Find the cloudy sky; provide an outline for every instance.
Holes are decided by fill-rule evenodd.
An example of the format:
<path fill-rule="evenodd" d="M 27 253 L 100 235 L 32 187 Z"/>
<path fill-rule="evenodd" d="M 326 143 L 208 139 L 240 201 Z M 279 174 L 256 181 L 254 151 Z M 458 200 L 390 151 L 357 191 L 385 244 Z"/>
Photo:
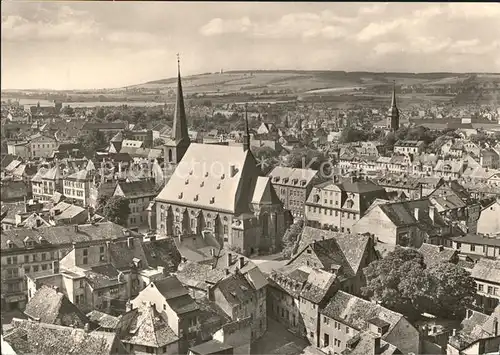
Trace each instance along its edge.
<path fill-rule="evenodd" d="M 304 69 L 425 72 L 434 71 L 481 72 L 500 72 L 500 4 L 364 3 L 225 3 L 69 2 L 2 2 L 1 56 L 2 60 L 1 89 L 24 88 L 84 89 L 116 87 L 169 77 L 176 73 L 176 52 L 181 52 L 182 70 L 184 75 L 232 69 Z"/>

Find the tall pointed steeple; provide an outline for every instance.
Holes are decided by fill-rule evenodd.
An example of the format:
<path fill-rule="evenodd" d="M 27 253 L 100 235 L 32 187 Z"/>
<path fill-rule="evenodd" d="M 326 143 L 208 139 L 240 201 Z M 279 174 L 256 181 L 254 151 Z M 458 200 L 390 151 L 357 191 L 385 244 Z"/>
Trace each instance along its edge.
<path fill-rule="evenodd" d="M 180 61 L 179 54 L 177 54 L 178 70 L 177 88 L 175 109 L 174 116 L 173 128 L 172 133 L 172 138 L 175 142 L 177 146 L 181 143 L 188 144 L 190 143 L 189 137 L 184 102 L 182 86 L 180 70 Z"/>
<path fill-rule="evenodd" d="M 387 120 L 387 128 L 393 132 L 398 130 L 399 128 L 399 111 L 397 107 L 396 98 L 396 88 L 395 83 L 394 81 L 393 86 L 392 97 L 391 106 L 388 113 Z"/>
<path fill-rule="evenodd" d="M 392 99 L 391 104 L 391 108 L 394 107 L 396 107 L 396 93 L 395 80 L 393 83 Z"/>
<path fill-rule="evenodd" d="M 250 149 L 250 137 L 248 123 L 248 117 L 247 104 L 245 104 L 245 126 L 243 138 L 243 150 L 246 151 Z"/>

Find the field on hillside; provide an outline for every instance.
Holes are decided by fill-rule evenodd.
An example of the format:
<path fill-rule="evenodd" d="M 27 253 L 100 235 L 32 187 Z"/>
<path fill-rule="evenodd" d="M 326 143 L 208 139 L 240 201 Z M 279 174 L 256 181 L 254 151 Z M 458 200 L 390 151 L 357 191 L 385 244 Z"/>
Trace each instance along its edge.
<path fill-rule="evenodd" d="M 467 74 L 437 73 L 422 74 L 349 72 L 315 71 L 239 71 L 233 72 L 194 75 L 183 77 L 183 88 L 188 93 L 216 93 L 229 93 L 245 91 L 250 92 L 261 92 L 266 89 L 270 91 L 288 90 L 297 93 L 302 93 L 315 90 L 356 87 L 367 88 L 371 86 L 388 85 L 395 81 L 397 85 L 409 85 L 420 84 L 432 86 L 446 85 L 464 82 L 472 76 Z M 142 89 L 163 90 L 175 87 L 176 83 L 175 77 L 127 87 L 130 89 Z M 485 78 L 496 80 L 495 74 L 484 74 Z"/>

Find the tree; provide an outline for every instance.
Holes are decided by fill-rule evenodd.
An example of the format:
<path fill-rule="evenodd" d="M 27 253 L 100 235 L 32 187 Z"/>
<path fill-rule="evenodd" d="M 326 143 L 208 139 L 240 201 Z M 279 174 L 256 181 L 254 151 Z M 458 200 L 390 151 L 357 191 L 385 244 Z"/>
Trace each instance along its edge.
<path fill-rule="evenodd" d="M 103 148 L 107 145 L 109 140 L 106 140 L 106 136 L 102 132 L 98 131 L 91 131 L 90 133 L 77 137 L 77 141 L 82 148 L 84 154 L 88 157 L 94 156 L 95 153 L 98 149 Z"/>
<path fill-rule="evenodd" d="M 295 250 L 296 243 L 300 234 L 302 233 L 304 222 L 301 218 L 299 220 L 292 224 L 286 231 L 283 237 L 283 251 L 282 253 L 285 258 L 289 258 L 290 256 L 294 254 Z"/>
<path fill-rule="evenodd" d="M 68 105 L 63 108 L 62 107 L 61 113 L 64 114 L 68 115 L 69 116 L 74 116 L 74 112 L 75 113 L 73 108 Z"/>
<path fill-rule="evenodd" d="M 432 309 L 429 309 L 429 312 L 435 315 L 444 317 L 460 319 L 464 317 L 467 308 L 472 307 L 476 293 L 476 285 L 472 277 L 470 277 L 469 273 L 459 266 L 449 263 L 439 263 L 426 270 L 432 279 L 432 284 L 434 288 L 431 293 L 432 299 Z"/>
<path fill-rule="evenodd" d="M 163 145 L 165 143 L 163 139 L 161 138 L 156 138 L 153 143 L 153 147 L 154 145 L 155 147 Z"/>
<path fill-rule="evenodd" d="M 372 262 L 368 267 L 366 271 L 367 285 L 362 288 L 362 294 L 378 302 L 384 306 L 404 314 L 410 317 L 416 317 L 419 313 L 412 301 L 412 297 L 408 297 L 412 290 L 418 289 L 419 285 L 422 280 L 425 267 L 423 256 L 417 250 L 396 247 L 396 249 L 388 254 L 385 258 Z M 410 287 L 407 293 L 401 286 Z M 406 275 L 412 275 L 411 279 Z"/>
<path fill-rule="evenodd" d="M 466 271 L 455 265 L 448 263 L 440 263 L 426 269 L 423 257 L 417 250 L 397 247 L 394 251 L 390 253 L 383 259 L 372 262 L 366 270 L 367 286 L 362 288 L 362 293 L 366 296 L 388 308 L 401 313 L 415 320 L 421 313 L 426 312 L 448 318 L 460 318 L 465 312 L 466 308 L 471 306 L 475 295 L 475 283 Z"/>
<path fill-rule="evenodd" d="M 112 222 L 121 225 L 126 225 L 127 223 L 128 217 L 130 213 L 129 200 L 121 196 L 112 196 L 107 202 L 103 209 L 104 218 L 105 217 Z"/>
<path fill-rule="evenodd" d="M 364 141 L 368 140 L 368 135 L 365 131 L 361 130 L 348 126 L 342 130 L 339 140 L 340 143 L 347 143 L 360 141 Z"/>
<path fill-rule="evenodd" d="M 96 112 L 96 117 L 102 120 L 103 119 L 106 117 L 106 113 L 103 107 L 99 107 Z"/>

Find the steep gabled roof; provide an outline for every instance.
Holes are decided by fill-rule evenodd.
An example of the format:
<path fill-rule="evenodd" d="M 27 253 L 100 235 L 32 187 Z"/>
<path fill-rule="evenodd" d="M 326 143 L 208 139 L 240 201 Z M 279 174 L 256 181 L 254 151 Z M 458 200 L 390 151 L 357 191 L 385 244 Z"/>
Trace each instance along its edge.
<path fill-rule="evenodd" d="M 86 323 L 90 323 L 88 317 L 84 314 L 61 292 L 49 286 L 43 285 L 32 297 L 27 304 L 24 313 L 29 317 L 43 323 L 56 324 L 66 326 L 74 326 L 78 328 L 83 328 Z"/>

